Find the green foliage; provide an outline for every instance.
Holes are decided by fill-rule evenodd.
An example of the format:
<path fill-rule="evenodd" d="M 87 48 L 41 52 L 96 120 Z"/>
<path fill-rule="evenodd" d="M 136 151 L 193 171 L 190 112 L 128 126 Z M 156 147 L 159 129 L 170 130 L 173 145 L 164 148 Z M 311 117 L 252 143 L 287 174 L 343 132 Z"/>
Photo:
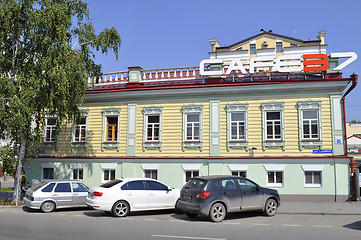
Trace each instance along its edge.
<path fill-rule="evenodd" d="M 13 149 L 10 145 L 6 145 L 2 147 L 0 147 L 0 160 L 2 163 L 2 168 L 3 172 L 7 172 L 9 174 L 13 176 L 15 172 L 15 165 L 16 163 L 15 158 L 15 154 Z"/>
<path fill-rule="evenodd" d="M 110 50 L 114 51 L 117 59 L 121 41 L 118 31 L 114 28 L 106 29 L 97 35 L 89 17 L 87 5 L 80 0 L 0 0 L 0 116 L 0 138 L 7 138 L 16 144 L 25 143 L 27 148 L 27 157 L 29 147 L 36 148 L 41 139 L 40 127 L 43 123 L 45 114 L 56 115 L 59 123 L 79 117 L 78 105 L 81 105 L 84 93 L 88 85 L 87 80 L 88 76 L 101 76 L 101 66 L 96 64 L 94 60 L 94 51 L 100 51 L 104 53 Z M 60 131 L 60 125 L 56 131 Z"/>

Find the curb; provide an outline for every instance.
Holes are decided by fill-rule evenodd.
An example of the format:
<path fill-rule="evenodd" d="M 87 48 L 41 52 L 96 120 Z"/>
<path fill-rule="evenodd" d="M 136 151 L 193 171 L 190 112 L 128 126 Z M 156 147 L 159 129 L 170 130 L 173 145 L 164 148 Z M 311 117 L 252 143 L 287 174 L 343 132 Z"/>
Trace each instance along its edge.
<path fill-rule="evenodd" d="M 330 215 L 337 216 L 341 215 L 352 216 L 360 216 L 361 214 L 361 213 L 327 213 L 321 212 L 323 213 L 319 212 L 318 213 L 312 212 L 302 212 L 304 213 L 298 212 L 278 212 L 275 214 L 293 215 Z"/>

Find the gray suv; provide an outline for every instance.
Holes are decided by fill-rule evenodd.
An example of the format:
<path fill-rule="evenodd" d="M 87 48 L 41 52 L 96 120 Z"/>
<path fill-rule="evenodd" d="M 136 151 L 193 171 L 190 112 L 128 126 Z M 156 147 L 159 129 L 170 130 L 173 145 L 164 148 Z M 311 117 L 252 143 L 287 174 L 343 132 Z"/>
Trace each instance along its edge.
<path fill-rule="evenodd" d="M 277 190 L 270 189 L 262 187 L 247 178 L 231 176 L 204 176 L 190 179 L 184 186 L 181 191 L 180 198 L 177 203 L 176 209 L 182 211 L 189 217 L 195 217 L 198 215 L 207 215 L 212 222 L 222 222 L 228 212 L 236 212 L 258 210 L 262 210 L 266 216 L 273 216 L 275 215 L 280 204 L 280 198 Z"/>

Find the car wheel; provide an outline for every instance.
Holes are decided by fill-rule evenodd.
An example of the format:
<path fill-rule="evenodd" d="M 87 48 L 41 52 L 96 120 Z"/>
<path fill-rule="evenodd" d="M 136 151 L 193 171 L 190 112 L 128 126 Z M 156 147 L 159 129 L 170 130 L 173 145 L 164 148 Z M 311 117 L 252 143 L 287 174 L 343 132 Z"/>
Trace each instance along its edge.
<path fill-rule="evenodd" d="M 268 199 L 266 202 L 264 210 L 264 214 L 267 216 L 274 216 L 276 214 L 278 205 L 276 201 L 277 200 L 272 199 Z"/>
<path fill-rule="evenodd" d="M 125 217 L 129 214 L 130 208 L 128 203 L 124 201 L 119 201 L 115 203 L 112 208 L 112 215 L 115 217 Z"/>
<path fill-rule="evenodd" d="M 55 209 L 55 203 L 51 201 L 47 201 L 43 203 L 42 203 L 41 207 L 41 211 L 45 213 L 49 213 L 54 211 Z"/>
<path fill-rule="evenodd" d="M 224 219 L 226 215 L 226 209 L 224 205 L 220 203 L 217 203 L 213 204 L 210 210 L 209 215 L 209 219 L 213 222 L 222 222 Z"/>
<path fill-rule="evenodd" d="M 184 213 L 189 217 L 192 218 L 194 218 L 198 216 L 198 214 L 193 213 L 189 212 Z"/>

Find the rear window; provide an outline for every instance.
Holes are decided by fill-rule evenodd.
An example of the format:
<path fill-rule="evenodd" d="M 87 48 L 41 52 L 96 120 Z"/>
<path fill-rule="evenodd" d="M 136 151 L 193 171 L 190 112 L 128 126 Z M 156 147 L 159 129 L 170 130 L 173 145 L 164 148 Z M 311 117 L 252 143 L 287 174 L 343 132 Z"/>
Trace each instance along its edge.
<path fill-rule="evenodd" d="M 186 184 L 184 187 L 184 188 L 191 189 L 201 189 L 205 187 L 207 183 L 207 181 L 199 179 L 190 179 Z"/>
<path fill-rule="evenodd" d="M 34 192 L 47 184 L 47 182 L 41 182 L 29 188 L 30 189 L 34 191 Z"/>
<path fill-rule="evenodd" d="M 122 182 L 122 180 L 116 179 L 115 179 L 111 181 L 101 185 L 100 187 L 107 188 L 113 187 L 114 186 Z"/>

